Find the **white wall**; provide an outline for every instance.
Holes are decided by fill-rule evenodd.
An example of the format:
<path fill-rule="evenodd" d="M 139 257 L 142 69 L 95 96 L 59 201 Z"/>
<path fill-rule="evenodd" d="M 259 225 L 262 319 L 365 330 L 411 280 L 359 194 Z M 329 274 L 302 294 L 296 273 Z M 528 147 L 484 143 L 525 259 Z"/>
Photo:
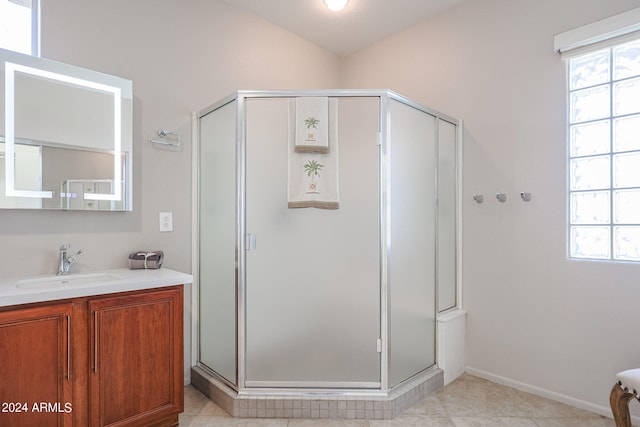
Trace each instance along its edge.
<path fill-rule="evenodd" d="M 77 271 L 126 266 L 127 253 L 139 249 L 164 249 L 165 266 L 187 272 L 191 269 L 191 114 L 240 89 L 326 88 L 338 86 L 339 58 L 323 49 L 251 15 L 242 12 L 220 0 L 140 1 L 113 0 L 102 2 L 75 0 L 42 1 L 42 56 L 130 79 L 134 81 L 134 213 L 0 211 L 0 275 L 7 277 L 19 275 L 53 273 L 57 265 L 57 249 L 62 242 L 70 242 L 73 248 L 83 248 L 85 252 L 73 268 Z M 157 149 L 147 142 L 148 136 L 155 136 L 158 129 L 178 131 L 185 145 L 181 152 Z M 160 211 L 173 211 L 174 233 L 158 233 L 158 215 Z"/>
<path fill-rule="evenodd" d="M 565 67 L 557 54 L 553 52 L 553 35 L 639 6 L 639 0 L 546 0 L 535 2 L 524 0 L 467 0 L 464 4 L 441 15 L 395 35 L 347 58 L 343 63 L 342 84 L 346 87 L 389 87 L 424 104 L 465 121 L 463 183 L 463 307 L 468 310 L 467 333 L 467 370 L 608 414 L 608 395 L 618 370 L 640 366 L 640 344 L 635 329 L 640 293 L 640 266 L 566 260 L 566 220 Z M 518 195 L 522 190 L 533 193 L 533 202 L 523 203 Z M 509 203 L 496 203 L 496 192 L 508 193 Z M 477 192 L 485 195 L 485 204 L 476 204 L 471 196 Z"/>

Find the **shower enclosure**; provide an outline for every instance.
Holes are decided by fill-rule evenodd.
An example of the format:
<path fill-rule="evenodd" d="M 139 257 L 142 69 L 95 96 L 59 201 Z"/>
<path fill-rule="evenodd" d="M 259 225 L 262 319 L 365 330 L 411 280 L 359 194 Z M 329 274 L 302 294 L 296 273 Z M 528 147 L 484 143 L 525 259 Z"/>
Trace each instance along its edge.
<path fill-rule="evenodd" d="M 197 173 L 197 267 L 197 354 L 192 376 L 212 378 L 233 398 L 274 393 L 281 395 L 312 394 L 383 396 L 425 373 L 431 379 L 436 373 L 436 312 L 456 305 L 456 151 L 459 122 L 386 90 L 324 90 L 320 91 L 240 91 L 197 114 L 194 119 L 198 140 L 194 156 Z M 316 132 L 329 149 L 299 152 L 297 142 L 302 129 L 302 139 L 316 143 Z"/>

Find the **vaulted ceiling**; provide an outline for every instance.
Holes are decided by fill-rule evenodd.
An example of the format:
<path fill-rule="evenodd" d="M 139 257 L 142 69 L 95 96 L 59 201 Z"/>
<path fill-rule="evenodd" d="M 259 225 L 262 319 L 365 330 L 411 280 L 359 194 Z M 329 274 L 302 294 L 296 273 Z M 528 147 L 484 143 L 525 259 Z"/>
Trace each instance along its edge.
<path fill-rule="evenodd" d="M 339 12 L 333 12 L 327 9 L 321 0 L 225 0 L 229 4 L 244 9 L 335 53 L 344 56 L 352 53 L 392 34 L 437 14 L 464 1 L 465 0 L 351 0 L 345 9 Z"/>

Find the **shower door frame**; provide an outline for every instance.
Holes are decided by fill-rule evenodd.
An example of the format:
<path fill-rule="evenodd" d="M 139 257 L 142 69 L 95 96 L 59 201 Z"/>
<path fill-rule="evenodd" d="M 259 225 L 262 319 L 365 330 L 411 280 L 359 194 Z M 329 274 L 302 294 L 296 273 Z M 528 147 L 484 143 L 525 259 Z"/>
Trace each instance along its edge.
<path fill-rule="evenodd" d="M 461 138 L 461 121 L 419 104 L 390 90 L 382 89 L 348 89 L 344 90 L 246 90 L 239 91 L 192 115 L 192 131 L 194 136 L 193 161 L 194 166 L 193 175 L 194 184 L 192 194 L 194 202 L 193 218 L 193 266 L 194 284 L 192 292 L 192 307 L 196 308 L 193 313 L 192 365 L 201 367 L 240 394 L 275 392 L 313 393 L 317 388 L 282 387 L 272 388 L 246 387 L 246 253 L 247 249 L 246 210 L 246 100 L 252 98 L 288 98 L 321 96 L 339 98 L 366 97 L 379 99 L 379 131 L 378 135 L 379 157 L 379 228 L 380 282 L 379 286 L 380 296 L 380 381 L 376 388 L 324 387 L 319 390 L 323 393 L 385 395 L 391 390 L 399 387 L 421 374 L 437 366 L 438 361 L 413 375 L 390 387 L 389 382 L 389 354 L 391 350 L 389 337 L 390 289 L 389 285 L 391 280 L 388 264 L 392 256 L 390 240 L 390 179 L 388 154 L 391 141 L 391 99 L 434 117 L 456 126 L 456 146 L 459 147 Z M 199 292 L 199 202 L 200 195 L 199 174 L 199 120 L 204 116 L 234 101 L 236 110 L 236 247 L 235 251 L 236 267 L 236 385 L 216 373 L 214 369 L 202 365 L 199 360 L 200 349 Z M 434 313 L 438 315 L 438 284 L 436 280 Z M 437 321 L 435 327 L 434 353 L 437 354 Z M 432 245 L 437 246 L 437 227 L 436 223 L 436 238 Z M 459 204 L 455 211 L 459 217 Z M 437 280 L 437 264 L 434 275 Z M 436 145 L 438 128 L 436 124 Z"/>

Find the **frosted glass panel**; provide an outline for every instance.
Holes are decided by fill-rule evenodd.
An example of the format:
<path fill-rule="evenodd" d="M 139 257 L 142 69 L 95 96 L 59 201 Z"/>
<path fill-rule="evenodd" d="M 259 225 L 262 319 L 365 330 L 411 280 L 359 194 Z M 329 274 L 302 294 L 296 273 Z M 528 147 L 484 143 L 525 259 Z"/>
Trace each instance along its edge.
<path fill-rule="evenodd" d="M 236 103 L 232 102 L 208 114 L 200 119 L 200 180 L 199 243 L 200 259 L 199 284 L 200 362 L 216 372 L 236 385 L 236 294 L 235 267 L 236 237 L 236 199 L 235 194 L 236 182 L 235 113 Z"/>
<path fill-rule="evenodd" d="M 251 99 L 247 100 L 246 185 L 246 232 L 255 235 L 256 248 L 246 253 L 246 386 L 310 386 L 350 387 L 356 386 L 380 388 L 380 357 L 376 347 L 380 332 L 380 308 L 378 192 L 378 98 L 330 98 L 330 104 L 337 107 L 337 123 L 329 121 L 329 135 L 338 135 L 340 209 L 288 208 L 288 166 L 291 108 L 289 99 Z M 332 107 L 328 116 L 333 118 L 336 110 Z M 336 150 L 330 141 L 330 150 Z"/>
<path fill-rule="evenodd" d="M 437 253 L 438 267 L 438 311 L 443 311 L 456 306 L 456 177 L 456 126 L 439 118 L 438 123 L 438 217 L 437 221 L 438 227 L 438 249 Z"/>
<path fill-rule="evenodd" d="M 605 118 L 609 116 L 610 108 L 609 96 L 610 94 L 610 89 L 608 85 L 604 85 L 578 91 L 571 92 L 570 97 L 570 113 L 571 123 L 575 123 L 580 122 Z"/>
<path fill-rule="evenodd" d="M 614 74 L 614 78 L 616 80 L 640 75 L 640 41 L 634 41 L 617 47 L 613 48 Z"/>
<path fill-rule="evenodd" d="M 435 364 L 435 322 L 436 310 L 435 291 L 436 267 L 435 262 L 436 236 L 435 223 L 436 207 L 435 203 L 436 175 L 436 118 L 396 101 L 391 101 L 390 181 L 391 229 L 390 233 L 391 257 L 389 262 L 390 282 L 390 315 L 389 323 L 391 352 L 389 358 L 389 385 L 392 386 Z"/>
<path fill-rule="evenodd" d="M 623 187 L 640 187 L 640 152 L 635 152 L 626 154 L 614 155 L 613 160 L 614 165 L 613 166 L 614 186 L 618 188 Z"/>
<path fill-rule="evenodd" d="M 608 156 L 599 156 L 601 157 L 580 158 L 571 160 L 570 165 L 570 190 L 576 190 L 604 189 L 610 187 L 610 161 Z"/>
<path fill-rule="evenodd" d="M 636 113 L 640 112 L 640 102 L 638 101 L 640 98 L 640 79 L 634 79 L 616 83 L 614 85 L 614 115 L 622 115 Z"/>
<path fill-rule="evenodd" d="M 626 190 L 614 191 L 614 223 L 619 224 L 640 224 L 640 190 L 635 189 L 633 190 Z"/>
<path fill-rule="evenodd" d="M 571 215 L 571 224 L 609 224 L 610 220 L 610 195 L 609 191 L 601 191 L 599 192 L 586 192 L 572 193 L 570 197 L 571 203 L 570 209 Z"/>
<path fill-rule="evenodd" d="M 570 155 L 574 157 L 591 155 L 608 153 L 610 149 L 610 125 L 608 120 L 593 122 L 585 124 L 571 126 L 570 131 Z"/>
<path fill-rule="evenodd" d="M 614 127 L 613 150 L 615 152 L 636 150 L 640 150 L 640 138 L 637 136 L 640 135 L 640 116 L 636 115 L 614 120 Z"/>
<path fill-rule="evenodd" d="M 616 259 L 634 261 L 640 261 L 640 227 L 614 227 L 614 255 Z"/>
<path fill-rule="evenodd" d="M 570 238 L 570 248 L 571 256 L 577 258 L 610 259 L 610 228 L 607 226 L 575 226 L 571 227 Z"/>
<path fill-rule="evenodd" d="M 570 89 L 572 90 L 604 83 L 609 80 L 609 50 L 595 52 L 578 58 L 575 58 L 570 61 L 570 74 L 571 78 L 570 85 Z"/>

